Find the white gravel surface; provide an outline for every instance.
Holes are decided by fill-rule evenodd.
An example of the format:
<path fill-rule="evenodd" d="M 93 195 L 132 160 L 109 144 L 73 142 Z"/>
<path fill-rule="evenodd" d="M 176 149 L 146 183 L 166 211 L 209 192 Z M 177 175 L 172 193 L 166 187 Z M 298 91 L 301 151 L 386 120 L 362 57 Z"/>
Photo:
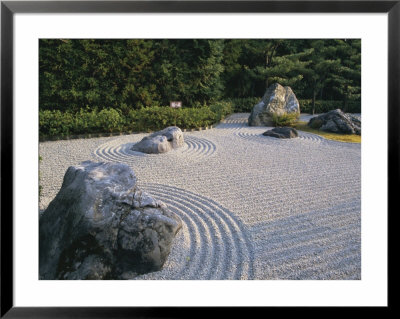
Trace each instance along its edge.
<path fill-rule="evenodd" d="M 44 142 L 39 144 L 39 151 L 43 159 L 40 166 L 43 193 L 39 205 L 41 209 L 45 208 L 59 191 L 66 168 L 85 160 L 123 162 L 131 166 L 138 178 L 138 183 L 141 188 L 167 204 L 183 221 L 183 227 L 176 237 L 171 253 L 162 270 L 141 276 L 137 279 L 361 279 L 361 145 L 326 140 L 319 136 L 301 132 L 299 138 L 284 140 L 260 135 L 269 128 L 247 126 L 248 112 L 231 115 L 214 129 L 184 133 L 185 147 L 160 155 L 131 152 L 129 147 L 147 134 L 136 134 L 113 137 Z"/>

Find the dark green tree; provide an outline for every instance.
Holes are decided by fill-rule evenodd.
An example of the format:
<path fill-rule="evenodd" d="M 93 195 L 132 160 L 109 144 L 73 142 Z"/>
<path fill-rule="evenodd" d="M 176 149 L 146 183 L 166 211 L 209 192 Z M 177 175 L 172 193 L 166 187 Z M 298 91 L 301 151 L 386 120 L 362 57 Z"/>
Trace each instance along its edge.
<path fill-rule="evenodd" d="M 223 89 L 223 83 L 220 76 L 223 70 L 222 62 L 224 41 L 222 40 L 161 40 L 156 43 L 157 53 L 154 69 L 158 77 L 158 89 L 161 93 L 163 105 L 168 105 L 171 100 L 181 100 L 184 106 L 197 106 L 209 103 L 217 100 L 222 97 Z"/>
<path fill-rule="evenodd" d="M 356 100 L 361 98 L 361 40 L 356 39 L 354 40 L 348 39 L 350 40 L 336 40 L 337 44 L 337 55 L 340 60 L 340 65 L 337 65 L 335 72 L 332 76 L 330 84 L 335 91 L 338 92 L 342 99 L 343 103 L 343 110 L 347 111 L 348 104 L 349 100 Z"/>

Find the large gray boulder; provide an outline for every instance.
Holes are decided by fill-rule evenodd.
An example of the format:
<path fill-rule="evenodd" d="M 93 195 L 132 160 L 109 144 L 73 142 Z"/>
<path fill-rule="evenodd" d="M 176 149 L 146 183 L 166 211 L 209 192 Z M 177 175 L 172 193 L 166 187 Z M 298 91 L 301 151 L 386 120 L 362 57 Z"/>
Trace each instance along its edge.
<path fill-rule="evenodd" d="M 361 120 L 357 117 L 343 112 L 339 109 L 336 109 L 312 118 L 308 121 L 308 126 L 315 129 L 319 129 L 323 131 L 344 134 L 354 134 L 361 135 Z"/>
<path fill-rule="evenodd" d="M 141 141 L 133 145 L 132 150 L 144 153 L 153 154 L 164 153 L 169 151 L 183 146 L 184 142 L 183 134 L 180 128 L 175 126 L 171 126 L 164 129 L 160 131 L 153 133 L 148 136 L 144 137 Z"/>
<path fill-rule="evenodd" d="M 254 106 L 248 119 L 249 126 L 271 126 L 274 124 L 272 120 L 273 114 L 280 116 L 285 114 L 296 113 L 300 113 L 300 106 L 298 101 L 296 97 L 291 88 L 287 86 L 285 87 L 277 83 L 275 83 L 268 88 L 265 93 L 262 99 L 259 103 Z"/>
<path fill-rule="evenodd" d="M 181 227 L 181 220 L 163 204 L 137 188 L 135 174 L 126 164 L 96 163 L 88 161 L 76 166 L 70 166 L 66 172 L 61 189 L 39 220 L 39 279 L 127 279 L 143 273 L 160 270 L 169 255 L 173 239 Z"/>
<path fill-rule="evenodd" d="M 263 133 L 264 136 L 266 136 L 278 138 L 294 138 L 298 137 L 298 133 L 296 129 L 291 127 L 277 127 Z"/>

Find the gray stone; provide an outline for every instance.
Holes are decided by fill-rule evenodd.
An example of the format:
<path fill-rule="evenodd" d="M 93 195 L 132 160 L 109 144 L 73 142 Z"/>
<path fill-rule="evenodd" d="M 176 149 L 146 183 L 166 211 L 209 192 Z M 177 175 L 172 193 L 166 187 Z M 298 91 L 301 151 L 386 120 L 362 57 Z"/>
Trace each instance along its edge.
<path fill-rule="evenodd" d="M 153 154 L 164 153 L 169 151 L 183 146 L 184 142 L 183 134 L 180 128 L 175 126 L 171 126 L 164 129 L 160 131 L 153 133 L 148 136 L 144 137 L 141 141 L 132 146 L 132 150 L 144 153 Z"/>
<path fill-rule="evenodd" d="M 343 134 L 356 134 L 361 135 L 361 119 L 355 116 L 343 112 L 339 109 L 336 109 L 312 118 L 308 121 L 308 126 L 315 129 L 319 129 L 323 131 L 336 133 Z"/>
<path fill-rule="evenodd" d="M 293 138 L 298 137 L 298 133 L 296 129 L 289 127 L 277 127 L 263 133 L 264 136 L 268 136 L 278 138 Z"/>
<path fill-rule="evenodd" d="M 42 214 L 39 220 L 39 279 L 120 279 L 131 278 L 139 274 L 160 270 L 168 257 L 174 237 L 181 227 L 181 220 L 163 204 L 137 188 L 135 174 L 126 164 L 96 163 L 88 161 L 76 166 L 69 167 L 65 175 L 60 191 Z"/>
<path fill-rule="evenodd" d="M 274 113 L 279 116 L 286 114 L 293 113 L 300 113 L 300 108 L 299 103 L 295 95 L 290 87 L 284 87 L 277 83 L 275 83 L 268 88 L 265 93 L 262 99 L 259 103 L 254 106 L 248 119 L 249 126 L 269 126 L 273 125 L 272 117 Z"/>

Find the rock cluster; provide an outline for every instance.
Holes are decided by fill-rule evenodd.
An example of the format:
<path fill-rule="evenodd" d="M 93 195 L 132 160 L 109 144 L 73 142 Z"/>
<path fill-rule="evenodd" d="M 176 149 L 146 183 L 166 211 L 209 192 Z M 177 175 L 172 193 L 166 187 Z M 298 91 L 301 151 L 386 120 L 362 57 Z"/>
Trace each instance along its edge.
<path fill-rule="evenodd" d="M 184 142 L 183 134 L 180 128 L 175 126 L 171 126 L 157 132 L 155 132 L 145 137 L 139 142 L 133 145 L 132 150 L 144 153 L 151 154 L 155 154 L 164 153 L 169 151 L 183 146 Z"/>
<path fill-rule="evenodd" d="M 76 166 L 72 166 L 66 171 L 61 189 L 39 219 L 39 279 L 127 279 L 143 273 L 160 270 L 169 255 L 173 239 L 181 227 L 181 220 L 163 204 L 137 188 L 135 173 L 126 164 L 96 163 L 88 161 Z"/>
<path fill-rule="evenodd" d="M 284 87 L 276 82 L 268 88 L 265 93 L 262 99 L 259 103 L 254 106 L 248 119 L 249 126 L 272 126 L 273 124 L 272 118 L 274 113 L 279 116 L 286 114 L 293 113 L 300 113 L 300 108 L 299 103 L 295 95 L 290 87 Z"/>
<path fill-rule="evenodd" d="M 293 138 L 298 137 L 298 133 L 296 129 L 289 127 L 277 127 L 263 133 L 264 136 L 268 136 L 278 138 Z"/>
<path fill-rule="evenodd" d="M 323 131 L 336 133 L 347 134 L 354 134 L 361 135 L 361 120 L 357 117 L 343 112 L 339 109 L 336 109 L 312 118 L 308 121 L 308 126 L 315 129 L 319 129 Z"/>

